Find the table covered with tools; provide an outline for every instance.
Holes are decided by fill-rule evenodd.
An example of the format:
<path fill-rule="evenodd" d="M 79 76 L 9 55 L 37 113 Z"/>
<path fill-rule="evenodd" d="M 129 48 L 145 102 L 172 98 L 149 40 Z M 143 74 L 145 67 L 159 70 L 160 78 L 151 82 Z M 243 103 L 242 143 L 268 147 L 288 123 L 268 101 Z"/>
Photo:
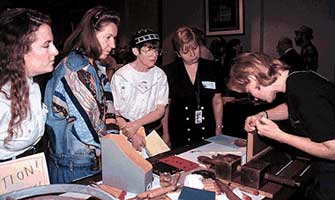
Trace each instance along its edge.
<path fill-rule="evenodd" d="M 65 198 L 96 199 L 115 199 L 176 199 L 196 199 L 200 200 L 219 199 L 256 199 L 287 199 L 297 192 L 309 178 L 309 163 L 308 159 L 293 157 L 271 147 L 265 148 L 258 154 L 248 158 L 247 145 L 256 145 L 252 142 L 237 138 L 225 135 L 220 135 L 208 139 L 202 143 L 162 153 L 144 160 L 139 156 L 123 148 L 124 143 L 122 139 L 102 141 L 102 151 L 105 147 L 114 153 L 102 158 L 103 164 L 102 173 L 76 181 L 71 185 L 76 191 L 84 194 L 76 194 L 69 190 L 63 185 L 49 185 L 55 188 L 54 193 L 66 192 L 61 195 Z M 13 199 L 22 195 L 22 190 L 3 195 L 3 199 L 9 197 Z M 35 192 L 46 194 L 43 187 L 39 191 L 35 188 Z M 102 196 L 97 193 L 102 192 Z"/>

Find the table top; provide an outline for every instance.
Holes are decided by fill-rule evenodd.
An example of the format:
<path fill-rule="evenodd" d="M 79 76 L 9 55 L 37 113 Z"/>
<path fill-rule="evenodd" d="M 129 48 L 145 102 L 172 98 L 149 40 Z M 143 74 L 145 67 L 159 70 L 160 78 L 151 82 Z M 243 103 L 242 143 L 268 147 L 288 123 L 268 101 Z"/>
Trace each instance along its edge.
<path fill-rule="evenodd" d="M 146 159 L 152 163 L 156 162 L 160 159 L 169 156 L 174 155 L 181 158 L 191 161 L 198 164 L 203 167 L 205 167 L 198 162 L 197 157 L 200 156 L 211 156 L 219 154 L 232 154 L 237 155 L 242 157 L 242 164 L 246 163 L 246 147 L 240 147 L 234 144 L 234 142 L 237 138 L 231 136 L 223 135 L 219 135 L 207 139 L 207 140 L 200 143 L 187 146 L 159 154 L 153 157 Z M 83 179 L 77 181 L 74 183 L 83 184 L 87 184 L 93 181 L 101 184 L 101 173 L 96 175 Z M 254 200 L 262 199 L 265 197 L 261 195 L 256 196 L 242 191 L 236 188 L 232 191 L 236 194 L 241 198 L 246 194 Z M 152 189 L 160 187 L 159 182 L 159 175 L 154 174 L 154 179 L 152 185 Z M 170 193 L 167 195 L 172 199 L 178 199 L 180 191 L 176 192 Z M 215 199 L 222 200 L 228 199 L 225 194 L 220 195 Z M 126 199 L 136 196 L 136 194 L 128 192 L 126 196 Z"/>

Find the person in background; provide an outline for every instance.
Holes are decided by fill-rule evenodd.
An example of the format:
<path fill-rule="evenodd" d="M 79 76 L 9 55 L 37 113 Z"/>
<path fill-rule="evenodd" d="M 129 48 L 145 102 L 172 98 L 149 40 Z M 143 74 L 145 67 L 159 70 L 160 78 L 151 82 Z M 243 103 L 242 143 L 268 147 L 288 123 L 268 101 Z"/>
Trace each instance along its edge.
<path fill-rule="evenodd" d="M 285 63 L 290 66 L 290 72 L 306 70 L 303 61 L 301 57 L 293 47 L 293 43 L 292 40 L 287 37 L 284 37 L 280 39 L 277 44 L 277 51 L 280 57 L 279 60 Z"/>
<path fill-rule="evenodd" d="M 230 40 L 229 40 L 226 46 L 226 53 L 224 58 L 223 67 L 223 78 L 225 82 L 226 83 L 229 77 L 230 68 L 233 63 L 234 58 L 238 55 L 242 53 L 242 49 L 241 42 L 239 39 L 235 38 Z M 241 99 L 247 100 L 247 101 L 251 100 L 247 94 L 242 94 L 231 91 L 227 88 L 223 88 L 226 90 L 223 93 L 223 102 L 225 106 L 228 103 L 236 103 Z M 231 116 L 226 116 L 223 118 L 227 117 L 231 119 Z M 225 107 L 224 112 L 226 112 L 227 107 Z M 226 121 L 224 122 L 229 121 L 229 119 L 227 120 L 223 119 Z"/>
<path fill-rule="evenodd" d="M 192 27 L 192 29 L 196 36 L 197 40 L 198 42 L 199 40 L 200 56 L 201 58 L 214 61 L 214 57 L 211 51 L 207 48 L 206 43 L 206 39 L 205 39 L 203 31 L 196 27 Z"/>
<path fill-rule="evenodd" d="M 170 143 L 172 148 L 175 148 L 199 142 L 206 138 L 222 133 L 222 111 L 223 107 L 221 93 L 223 86 L 220 69 L 214 62 L 200 58 L 200 54 L 199 43 L 196 38 L 195 34 L 191 28 L 187 27 L 182 27 L 177 29 L 173 37 L 173 46 L 178 58 L 175 62 L 167 65 L 163 68 L 167 76 L 169 85 L 169 94 L 170 102 L 165 113 L 163 120 L 163 138 L 166 143 Z"/>
<path fill-rule="evenodd" d="M 116 124 L 111 92 L 110 85 L 104 85 L 106 76 L 101 69 L 100 60 L 106 59 L 110 53 L 112 48 L 115 48 L 115 38 L 117 35 L 120 18 L 115 12 L 105 7 L 97 6 L 87 11 L 74 31 L 67 39 L 64 45 L 64 51 L 67 55 L 58 65 L 53 73 L 52 77 L 47 84 L 45 94 L 45 102 L 49 110 L 47 118 L 48 132 L 50 143 L 50 148 L 47 157 L 50 179 L 51 183 L 68 183 L 76 179 L 97 173 L 101 170 L 99 164 L 100 156 L 100 137 L 112 133 L 117 134 L 119 131 Z"/>
<path fill-rule="evenodd" d="M 224 60 L 223 67 L 224 76 L 225 80 L 228 79 L 229 73 L 232 63 L 233 59 L 238 55 L 242 53 L 242 49 L 241 42 L 239 39 L 235 38 L 228 41 L 226 48 L 226 52 Z"/>
<path fill-rule="evenodd" d="M 301 52 L 300 54 L 302 58 L 304 63 L 304 67 L 308 70 L 317 71 L 318 67 L 318 52 L 316 48 L 313 44 L 312 42 L 313 36 L 313 29 L 304 25 L 299 28 L 299 29 L 295 31 L 295 41 L 296 45 L 301 47 Z"/>
<path fill-rule="evenodd" d="M 149 29 L 139 29 L 134 33 L 130 44 L 132 52 L 136 58 L 133 62 L 127 64 L 119 69 L 113 76 L 111 84 L 115 108 L 117 113 L 117 122 L 122 131 L 128 138 L 132 142 L 135 149 L 141 150 L 145 143 L 144 137 L 136 133 L 143 125 L 147 134 L 149 134 L 153 129 L 157 131 L 162 126 L 160 121 L 164 114 L 166 106 L 168 103 L 168 94 L 169 92 L 166 74 L 158 67 L 155 64 L 161 53 L 159 35 L 155 32 Z"/>
<path fill-rule="evenodd" d="M 312 71 L 299 71 L 290 73 L 287 65 L 278 60 L 264 54 L 252 53 L 245 53 L 237 57 L 231 69 L 230 77 L 229 81 L 231 89 L 241 92 L 245 92 L 249 93 L 256 98 L 269 102 L 273 101 L 278 93 L 283 92 L 287 98 L 287 103 L 278 105 L 277 107 L 263 111 L 255 115 L 248 117 L 245 122 L 245 130 L 248 132 L 256 132 L 260 135 L 294 147 L 313 156 L 311 163 L 311 168 L 314 173 L 313 182 L 306 190 L 307 199 L 335 199 L 335 111 L 335 85 L 318 74 Z M 283 131 L 273 120 L 282 120 L 289 118 L 293 126 L 300 131 L 295 134 Z"/>
<path fill-rule="evenodd" d="M 227 44 L 225 39 L 222 37 L 218 37 L 220 38 L 215 38 L 211 43 L 209 48 L 212 53 L 214 57 L 214 61 L 221 67 L 223 68 L 224 60 L 226 53 L 226 48 Z"/>
<path fill-rule="evenodd" d="M 33 77 L 53 70 L 54 59 L 58 52 L 53 42 L 53 36 L 51 28 L 51 19 L 46 15 L 35 10 L 19 8 L 4 10 L 0 15 L 0 89 L 1 87 L 0 97 L 0 162 L 22 156 L 32 154 L 34 147 L 40 139 L 44 133 L 47 110 L 43 104 L 42 106 L 40 89 L 37 83 L 34 83 Z"/>

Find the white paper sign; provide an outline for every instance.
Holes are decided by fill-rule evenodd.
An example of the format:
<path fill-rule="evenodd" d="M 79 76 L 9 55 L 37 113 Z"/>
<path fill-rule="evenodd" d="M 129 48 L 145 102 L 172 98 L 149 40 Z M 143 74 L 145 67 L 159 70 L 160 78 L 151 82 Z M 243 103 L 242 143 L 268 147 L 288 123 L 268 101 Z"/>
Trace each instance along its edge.
<path fill-rule="evenodd" d="M 36 186 L 47 185 L 49 184 L 49 178 L 46 161 L 44 153 L 39 153 L 33 155 L 1 163 L 0 164 L 0 194 L 7 193 L 13 191 Z"/>

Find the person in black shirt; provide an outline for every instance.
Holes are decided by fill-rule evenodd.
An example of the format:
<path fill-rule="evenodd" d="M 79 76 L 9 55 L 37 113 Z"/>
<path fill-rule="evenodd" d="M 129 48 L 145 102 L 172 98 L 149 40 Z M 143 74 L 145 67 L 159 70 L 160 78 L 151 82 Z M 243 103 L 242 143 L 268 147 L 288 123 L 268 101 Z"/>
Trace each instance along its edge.
<path fill-rule="evenodd" d="M 175 148 L 199 142 L 204 139 L 222 133 L 222 102 L 221 91 L 223 87 L 223 81 L 220 76 L 219 67 L 212 61 L 200 58 L 199 42 L 196 39 L 195 33 L 188 27 L 180 27 L 175 33 L 173 39 L 174 48 L 179 58 L 175 62 L 163 67 L 168 79 L 169 89 L 169 97 L 170 101 L 162 121 L 163 127 L 163 138 L 165 142 L 170 143 L 172 148 Z"/>
<path fill-rule="evenodd" d="M 280 56 L 279 60 L 289 65 L 290 67 L 290 72 L 297 71 L 301 71 L 306 70 L 305 66 L 303 63 L 302 57 L 299 55 L 297 51 L 293 48 L 293 44 L 292 40 L 286 37 L 279 39 L 277 46 L 277 51 Z"/>
<path fill-rule="evenodd" d="M 242 45 L 240 40 L 236 38 L 229 40 L 226 47 L 226 54 L 224 59 L 223 68 L 224 75 L 225 81 L 228 77 L 229 73 L 232 62 L 234 58 L 238 55 L 242 53 L 243 49 Z"/>
<path fill-rule="evenodd" d="M 305 68 L 309 70 L 317 71 L 318 67 L 318 53 L 317 48 L 313 45 L 312 41 L 313 37 L 313 29 L 304 25 L 299 28 L 299 29 L 295 31 L 295 39 L 296 45 L 301 47 L 301 54 L 300 54 L 303 60 Z"/>
<path fill-rule="evenodd" d="M 335 199 L 335 118 L 335 85 L 318 74 L 312 71 L 304 71 L 289 73 L 289 67 L 284 64 L 280 61 L 272 58 L 264 54 L 252 53 L 246 53 L 237 57 L 231 69 L 229 84 L 230 88 L 239 92 L 247 92 L 256 98 L 269 102 L 272 102 L 275 98 L 277 93 L 282 92 L 286 94 L 287 102 L 276 107 L 248 117 L 245 122 L 245 129 L 248 133 L 257 130 L 258 134 L 275 140 L 281 143 L 285 143 L 312 155 L 312 168 L 315 175 L 314 183 L 309 186 L 305 196 L 309 199 Z M 272 120 L 281 120 L 289 118 L 293 126 L 300 130 L 299 135 L 290 134 L 280 129 Z"/>

